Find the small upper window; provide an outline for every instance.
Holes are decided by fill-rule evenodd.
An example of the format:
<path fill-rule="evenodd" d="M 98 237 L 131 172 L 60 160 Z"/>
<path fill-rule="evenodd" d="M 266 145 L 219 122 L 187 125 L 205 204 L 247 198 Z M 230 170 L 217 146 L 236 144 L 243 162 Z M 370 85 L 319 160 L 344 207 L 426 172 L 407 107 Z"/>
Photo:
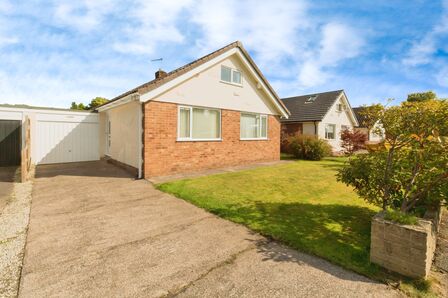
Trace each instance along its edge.
<path fill-rule="evenodd" d="M 237 71 L 238 70 L 233 70 L 232 81 L 232 82 L 237 84 L 241 84 L 241 72 Z"/>
<path fill-rule="evenodd" d="M 341 104 L 337 104 L 336 108 L 338 112 L 341 112 L 345 110 L 345 105 L 340 103 Z"/>
<path fill-rule="evenodd" d="M 232 70 L 230 68 L 222 66 L 221 69 L 221 79 L 222 81 L 231 82 L 231 74 Z"/>
<path fill-rule="evenodd" d="M 311 103 L 315 101 L 317 97 L 317 95 L 312 95 L 314 96 L 311 96 L 307 99 L 305 103 Z"/>
<path fill-rule="evenodd" d="M 239 85 L 243 84 L 242 83 L 242 75 L 240 71 L 235 69 L 230 68 L 225 66 L 221 66 L 221 81 Z"/>

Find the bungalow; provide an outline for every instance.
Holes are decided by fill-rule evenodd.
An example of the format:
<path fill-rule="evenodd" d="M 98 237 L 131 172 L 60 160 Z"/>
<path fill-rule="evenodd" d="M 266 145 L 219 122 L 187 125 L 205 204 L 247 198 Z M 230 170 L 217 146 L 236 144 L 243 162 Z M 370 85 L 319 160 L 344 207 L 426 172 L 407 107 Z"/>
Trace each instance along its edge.
<path fill-rule="evenodd" d="M 168 73 L 160 70 L 155 73 L 155 79 L 118 96 L 109 102 L 99 107 L 100 155 L 135 169 L 139 176 L 147 178 L 257 162 L 279 160 L 280 156 L 280 118 L 289 118 L 289 112 L 242 45 L 237 41 L 199 59 Z"/>
<path fill-rule="evenodd" d="M 341 145 L 340 132 L 345 129 L 352 129 L 358 125 L 357 119 L 343 90 L 337 90 L 328 92 L 304 95 L 282 99 L 282 101 L 292 115 L 289 118 L 281 120 L 282 136 L 297 135 L 310 135 L 327 140 L 332 147 L 334 152 L 338 152 L 342 150 Z"/>

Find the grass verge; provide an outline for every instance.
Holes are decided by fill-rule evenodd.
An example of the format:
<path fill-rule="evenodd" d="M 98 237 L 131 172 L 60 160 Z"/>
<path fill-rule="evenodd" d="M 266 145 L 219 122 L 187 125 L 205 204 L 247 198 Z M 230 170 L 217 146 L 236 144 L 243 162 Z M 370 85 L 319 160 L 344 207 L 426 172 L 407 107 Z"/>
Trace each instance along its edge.
<path fill-rule="evenodd" d="M 336 181 L 335 173 L 343 164 L 346 158 L 327 158 L 321 161 L 295 161 L 285 164 L 232 173 L 214 175 L 159 184 L 157 188 L 190 202 L 219 216 L 244 225 L 259 233 L 280 241 L 296 249 L 321 257 L 341 266 L 371 278 L 384 281 L 397 279 L 374 264 L 370 263 L 370 233 L 371 219 L 380 209 L 363 201 L 348 187 Z M 425 296 L 428 290 L 417 287 L 412 282 L 402 283 L 408 285 L 420 296 Z M 409 295 L 415 295 L 408 290 Z"/>

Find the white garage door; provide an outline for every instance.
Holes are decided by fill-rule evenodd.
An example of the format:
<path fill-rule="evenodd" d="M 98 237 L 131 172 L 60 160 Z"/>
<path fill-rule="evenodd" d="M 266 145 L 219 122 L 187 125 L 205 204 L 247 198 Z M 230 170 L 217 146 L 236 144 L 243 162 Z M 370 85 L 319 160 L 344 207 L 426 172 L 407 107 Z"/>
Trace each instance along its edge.
<path fill-rule="evenodd" d="M 50 114 L 40 113 L 36 115 L 36 136 L 34 144 L 35 148 L 35 160 L 36 164 L 64 163 L 69 162 L 90 161 L 99 159 L 99 139 L 98 114 L 82 115 L 76 115 L 75 111 L 70 114 Z"/>

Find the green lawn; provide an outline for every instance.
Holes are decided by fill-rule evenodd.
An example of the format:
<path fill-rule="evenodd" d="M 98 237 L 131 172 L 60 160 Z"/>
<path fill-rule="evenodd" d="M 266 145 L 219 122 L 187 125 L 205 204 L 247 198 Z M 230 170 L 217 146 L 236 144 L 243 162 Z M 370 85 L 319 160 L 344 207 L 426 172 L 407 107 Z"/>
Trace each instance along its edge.
<path fill-rule="evenodd" d="M 371 218 L 379 209 L 364 202 L 348 187 L 336 181 L 335 172 L 344 162 L 344 158 L 329 158 L 322 161 L 296 161 L 286 164 L 233 173 L 227 173 L 161 184 L 158 189 L 173 194 L 222 217 L 247 226 L 260 233 L 281 241 L 296 249 L 317 255 L 342 266 L 374 278 L 379 268 L 369 263 L 370 229 Z"/>
<path fill-rule="evenodd" d="M 384 271 L 379 267 L 369 262 L 371 218 L 380 210 L 376 206 L 367 204 L 355 194 L 353 190 L 336 180 L 336 171 L 344 164 L 345 158 L 328 158 L 322 161 L 313 161 L 293 160 L 291 163 L 232 173 L 214 175 L 156 185 L 160 190 L 165 191 L 229 220 L 245 225 L 262 234 L 287 244 L 296 249 L 316 255 L 349 269 L 375 279 L 397 283 L 402 291 L 412 297 L 436 297 L 431 287 L 432 282 L 407 279 Z M 282 156 L 283 159 L 292 159 L 288 156 Z"/>

